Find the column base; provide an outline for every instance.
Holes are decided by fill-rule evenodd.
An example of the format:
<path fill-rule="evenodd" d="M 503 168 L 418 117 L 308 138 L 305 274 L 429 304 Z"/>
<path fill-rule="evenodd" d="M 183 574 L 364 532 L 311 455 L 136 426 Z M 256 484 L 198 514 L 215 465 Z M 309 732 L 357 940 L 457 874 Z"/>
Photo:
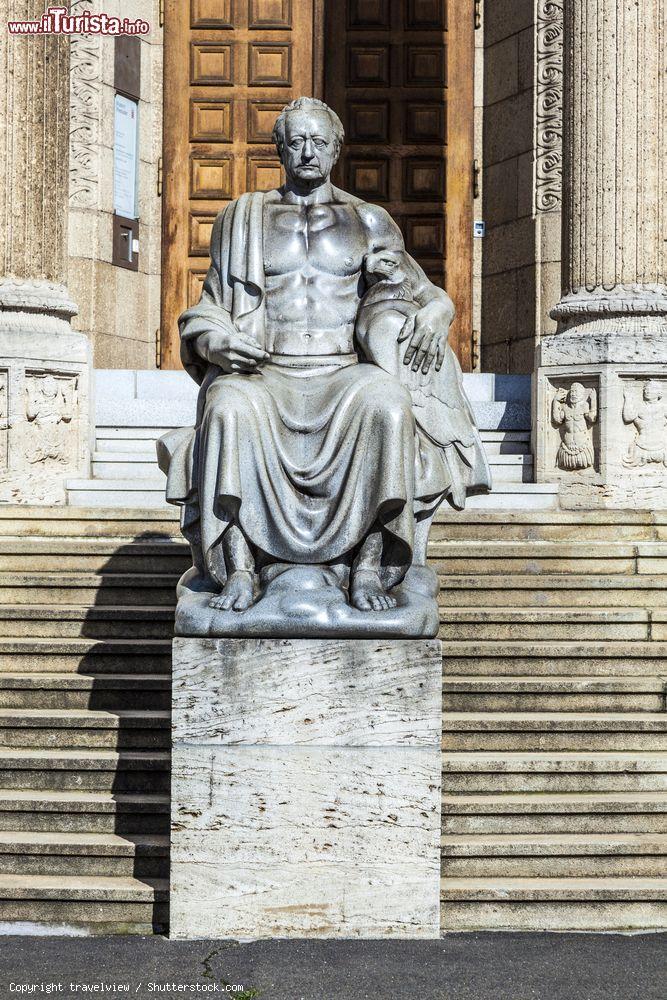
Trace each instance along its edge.
<path fill-rule="evenodd" d="M 173 649 L 173 723 L 170 936 L 177 938 L 296 937 L 317 938 L 439 938 L 441 738 L 441 648 L 439 640 L 175 639 Z"/>
<path fill-rule="evenodd" d="M 567 509 L 667 509 L 667 337 L 651 329 L 638 336 L 638 330 L 629 329 L 625 319 L 609 330 L 609 321 L 591 323 L 544 338 L 538 347 L 534 399 L 533 427 L 537 482 L 560 482 L 560 506 Z"/>
<path fill-rule="evenodd" d="M 59 504 L 66 502 L 65 482 L 69 478 L 87 477 L 89 468 L 91 435 L 90 414 L 90 373 L 92 368 L 90 343 L 83 334 L 73 331 L 67 318 L 58 311 L 48 314 L 26 308 L 13 310 L 4 306 L 0 311 L 0 503 Z"/>

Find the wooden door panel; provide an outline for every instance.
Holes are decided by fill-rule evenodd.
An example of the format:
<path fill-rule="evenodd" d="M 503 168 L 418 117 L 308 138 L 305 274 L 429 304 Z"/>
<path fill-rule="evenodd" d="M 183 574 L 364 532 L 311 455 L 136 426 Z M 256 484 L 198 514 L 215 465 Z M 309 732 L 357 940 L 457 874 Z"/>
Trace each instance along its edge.
<path fill-rule="evenodd" d="M 399 223 L 409 250 L 435 283 L 447 288 L 455 303 L 458 314 L 449 338 L 464 368 L 470 368 L 472 332 L 472 201 L 474 12 L 471 0 L 340 0 L 326 5 L 324 53 L 324 99 L 338 112 L 346 129 L 346 145 L 335 175 L 336 182 L 360 197 L 383 205 Z"/>
<path fill-rule="evenodd" d="M 281 108 L 296 96 L 313 94 L 313 9 L 319 0 L 167 0 L 165 14 L 163 238 L 161 360 L 162 368 L 180 367 L 177 319 L 180 312 L 199 298 L 207 261 L 211 227 L 216 214 L 229 201 L 247 190 L 272 188 L 282 183 L 281 167 L 271 140 L 272 127 Z"/>

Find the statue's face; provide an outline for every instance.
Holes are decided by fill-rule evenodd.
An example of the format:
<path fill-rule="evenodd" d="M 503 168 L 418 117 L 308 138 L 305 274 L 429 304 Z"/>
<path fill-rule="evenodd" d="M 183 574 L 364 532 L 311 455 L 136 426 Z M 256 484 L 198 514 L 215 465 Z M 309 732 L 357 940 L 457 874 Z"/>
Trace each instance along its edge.
<path fill-rule="evenodd" d="M 328 178 L 336 161 L 338 150 L 330 120 L 326 112 L 315 110 L 295 111 L 288 113 L 285 124 L 285 141 L 282 151 L 282 162 L 288 177 L 302 183 L 316 184 Z"/>
<path fill-rule="evenodd" d="M 570 399 L 573 404 L 579 403 L 584 400 L 584 389 L 582 385 L 578 383 L 573 383 L 570 389 Z"/>

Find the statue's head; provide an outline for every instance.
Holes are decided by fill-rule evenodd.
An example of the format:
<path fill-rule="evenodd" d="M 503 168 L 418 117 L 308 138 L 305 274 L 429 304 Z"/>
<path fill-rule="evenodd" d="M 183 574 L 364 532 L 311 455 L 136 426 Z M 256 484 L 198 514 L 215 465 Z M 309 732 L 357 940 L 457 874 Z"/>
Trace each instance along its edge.
<path fill-rule="evenodd" d="M 338 116 L 325 103 L 314 98 L 301 97 L 288 104 L 277 118 L 273 131 L 273 138 L 288 179 L 300 186 L 315 187 L 327 180 L 339 156 L 344 137 L 344 129 Z"/>
<path fill-rule="evenodd" d="M 570 386 L 569 393 L 569 399 L 571 404 L 576 404 L 584 401 L 585 397 L 585 391 L 584 387 L 581 383 L 575 382 Z"/>
<path fill-rule="evenodd" d="M 663 394 L 663 388 L 661 384 L 658 380 L 650 380 L 645 383 L 643 390 L 643 399 L 647 402 L 654 402 L 660 400 Z"/>

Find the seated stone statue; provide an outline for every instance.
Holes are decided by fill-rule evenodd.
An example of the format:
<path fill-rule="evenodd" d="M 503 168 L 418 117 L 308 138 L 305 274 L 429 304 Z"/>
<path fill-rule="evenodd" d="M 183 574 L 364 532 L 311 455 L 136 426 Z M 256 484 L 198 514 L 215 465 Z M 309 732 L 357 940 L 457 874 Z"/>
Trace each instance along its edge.
<path fill-rule="evenodd" d="M 182 529 L 192 548 L 194 566 L 180 581 L 176 631 L 188 635 L 425 636 L 437 632 L 436 579 L 426 565 L 426 545 L 432 517 L 445 498 L 461 509 L 468 493 L 490 487 L 488 466 L 463 388 L 460 369 L 446 338 L 455 311 L 447 293 L 433 285 L 405 249 L 400 231 L 386 211 L 333 187 L 329 178 L 343 142 L 343 127 L 334 112 L 319 100 L 301 97 L 286 107 L 277 119 L 273 135 L 287 178 L 280 190 L 244 194 L 218 214 L 211 237 L 211 262 L 200 301 L 179 318 L 183 366 L 200 385 L 196 427 L 167 434 L 158 445 L 159 464 L 167 476 L 167 500 L 182 506 Z"/>

